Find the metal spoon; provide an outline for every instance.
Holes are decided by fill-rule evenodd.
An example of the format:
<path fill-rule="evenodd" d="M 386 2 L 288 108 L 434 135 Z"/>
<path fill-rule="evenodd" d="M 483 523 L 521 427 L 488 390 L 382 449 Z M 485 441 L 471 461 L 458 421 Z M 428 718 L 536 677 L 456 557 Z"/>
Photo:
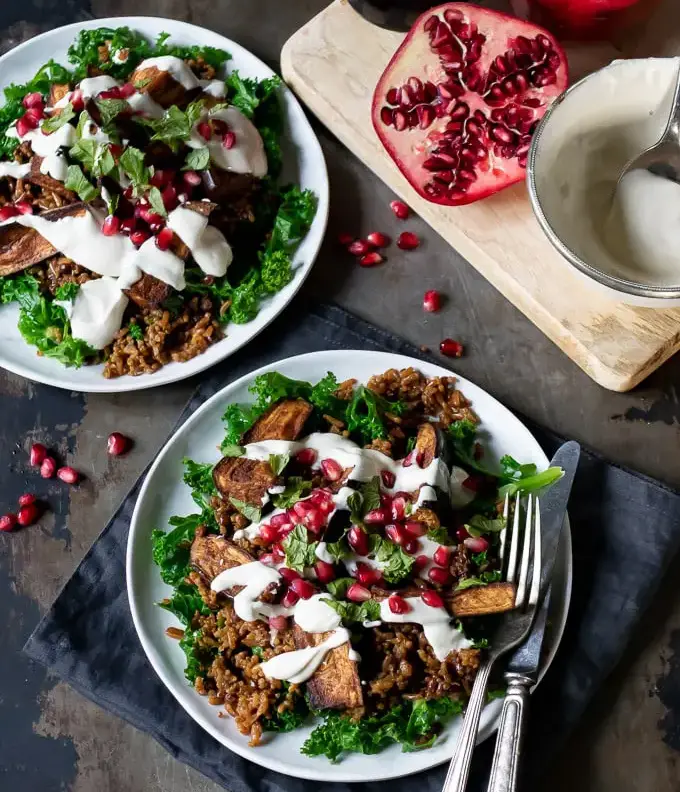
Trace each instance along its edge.
<path fill-rule="evenodd" d="M 628 162 L 617 182 L 617 190 L 625 174 L 633 170 L 646 169 L 661 177 L 680 183 L 680 67 L 679 65 L 669 119 L 665 130 L 658 141 L 643 152 Z"/>

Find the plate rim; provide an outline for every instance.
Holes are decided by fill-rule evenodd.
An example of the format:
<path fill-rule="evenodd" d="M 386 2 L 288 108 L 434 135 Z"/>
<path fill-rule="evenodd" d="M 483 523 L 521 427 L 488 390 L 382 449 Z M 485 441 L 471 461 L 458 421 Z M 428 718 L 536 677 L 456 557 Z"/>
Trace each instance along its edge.
<path fill-rule="evenodd" d="M 165 366 L 153 373 L 139 376 L 126 375 L 108 380 L 100 373 L 101 382 L 77 383 L 77 369 L 62 366 L 61 376 L 33 370 L 30 366 L 17 362 L 4 360 L 0 348 L 0 368 L 34 382 L 80 393 L 126 393 L 160 387 L 188 379 L 218 365 L 248 345 L 276 319 L 294 299 L 307 279 L 320 253 L 327 232 L 330 204 L 330 187 L 327 164 L 321 143 L 302 105 L 288 85 L 282 79 L 281 90 L 286 102 L 286 118 L 298 117 L 297 123 L 302 125 L 309 140 L 305 147 L 315 152 L 321 166 L 316 172 L 321 183 L 316 215 L 309 233 L 314 229 L 317 238 L 304 262 L 300 262 L 293 279 L 282 291 L 272 296 L 266 308 L 272 309 L 272 313 L 258 327 L 255 316 L 256 329 L 214 360 L 210 359 L 209 351 L 228 341 L 228 335 L 204 353 L 188 361 L 169 364 L 178 369 Z M 52 37 L 73 31 L 103 27 L 117 27 L 125 25 L 135 29 L 135 23 L 157 27 L 159 32 L 166 26 L 185 31 L 188 36 L 195 35 L 197 43 L 204 32 L 222 39 L 224 49 L 233 53 L 237 50 L 243 51 L 271 75 L 280 75 L 250 50 L 219 32 L 181 20 L 142 15 L 105 17 L 74 22 L 45 31 L 19 44 L 0 56 L 0 69 L 20 52 L 47 42 Z M 28 353 L 37 356 L 37 350 L 22 339 Z"/>
<path fill-rule="evenodd" d="M 136 500 L 130 523 L 126 548 L 125 572 L 128 601 L 136 632 L 147 659 L 162 682 L 189 717 L 222 746 L 260 767 L 305 780 L 330 781 L 334 783 L 354 783 L 364 781 L 382 781 L 404 777 L 429 770 L 444 763 L 447 759 L 436 760 L 424 767 L 406 770 L 392 770 L 370 779 L 355 772 L 342 770 L 342 763 L 319 767 L 310 763 L 309 771 L 288 766 L 280 760 L 264 756 L 258 762 L 257 749 L 249 748 L 245 736 L 242 742 L 237 742 L 198 718 L 185 706 L 173 682 L 166 677 L 162 662 L 154 660 L 154 653 L 147 650 L 147 640 L 143 628 L 143 618 L 138 609 L 133 582 L 134 546 L 144 528 L 139 519 L 143 501 L 151 484 L 154 473 L 166 455 L 170 453 L 175 442 L 219 402 L 225 398 L 225 393 L 237 390 L 260 374 L 273 370 L 290 361 L 304 361 L 341 353 L 382 358 L 401 368 L 400 363 L 418 366 L 426 364 L 439 370 L 441 374 L 450 376 L 454 373 L 440 365 L 397 353 L 382 351 L 347 349 L 313 351 L 276 360 L 247 373 L 222 388 L 208 399 L 179 426 L 172 431 L 147 472 Z M 561 621 L 548 651 L 545 662 L 539 671 L 538 680 L 532 691 L 539 685 L 553 662 L 564 635 L 568 618 L 573 584 L 573 559 L 571 531 L 569 517 L 566 513 L 561 541 L 565 562 Z M 457 381 L 465 387 L 469 385 L 483 392 L 516 421 L 536 443 L 547 460 L 547 456 L 529 428 L 507 407 L 482 387 L 455 373 Z M 503 701 L 497 699 L 486 706 L 494 710 L 495 719 L 487 734 L 480 738 L 479 743 L 496 733 Z"/>

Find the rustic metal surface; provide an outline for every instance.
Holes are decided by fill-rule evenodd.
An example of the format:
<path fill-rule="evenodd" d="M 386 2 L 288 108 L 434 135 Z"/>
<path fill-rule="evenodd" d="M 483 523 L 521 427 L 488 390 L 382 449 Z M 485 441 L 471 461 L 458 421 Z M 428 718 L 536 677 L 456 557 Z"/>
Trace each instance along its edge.
<path fill-rule="evenodd" d="M 130 486 L 166 436 L 192 388 L 191 382 L 137 394 L 87 397 L 53 390 L 0 371 L 0 445 L 5 463 L 0 470 L 0 514 L 12 506 L 23 491 L 32 490 L 49 502 L 52 511 L 36 527 L 0 537 L 0 620 L 6 625 L 0 652 L 0 789 L 24 792 L 216 792 L 217 786 L 175 761 L 151 740 L 88 702 L 19 654 L 22 644 Z M 638 390 L 627 395 L 608 392 L 595 385 L 455 253 L 415 218 L 405 226 L 421 235 L 424 244 L 415 252 L 401 253 L 394 248 L 384 266 L 362 271 L 333 242 L 340 229 L 363 234 L 375 228 L 395 235 L 398 227 L 389 209 L 390 192 L 321 129 L 332 184 L 331 217 L 327 240 L 306 289 L 320 299 L 332 299 L 358 314 L 413 341 L 435 348 L 442 337 L 451 335 L 465 343 L 466 355 L 453 367 L 531 418 L 602 452 L 607 457 L 680 487 L 680 403 L 675 384 L 680 373 L 680 358 L 670 362 Z M 598 792 L 654 789 L 658 792 L 678 792 L 680 774 L 680 595 L 675 584 L 680 567 L 676 562 L 642 631 L 543 785 L 544 790 Z M 143 13 L 178 18 L 215 29 L 237 40 L 274 66 L 286 38 L 326 4 L 323 0 L 219 0 L 26 0 L 0 3 L 0 47 L 2 51 L 43 30 L 84 18 Z M 46 442 L 88 477 L 77 489 L 41 480 L 27 468 L 26 450 L 34 439 Z M 135 449 L 125 458 L 107 458 L 106 437 L 114 428 L 135 437 Z M 423 314 L 420 301 L 426 288 L 437 288 L 448 296 L 444 309 L 437 315 Z"/>

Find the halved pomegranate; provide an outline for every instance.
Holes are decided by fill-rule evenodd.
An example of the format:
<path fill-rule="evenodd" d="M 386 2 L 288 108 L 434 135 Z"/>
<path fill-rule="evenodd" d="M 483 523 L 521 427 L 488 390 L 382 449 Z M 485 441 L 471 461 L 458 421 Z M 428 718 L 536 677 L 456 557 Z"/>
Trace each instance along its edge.
<path fill-rule="evenodd" d="M 505 14 L 464 3 L 450 3 L 436 7 L 419 17 L 381 77 L 373 97 L 372 120 L 382 144 L 416 191 L 427 200 L 444 205 L 463 205 L 483 198 L 523 179 L 531 136 L 548 106 L 568 86 L 567 58 L 557 41 L 545 29 Z"/>

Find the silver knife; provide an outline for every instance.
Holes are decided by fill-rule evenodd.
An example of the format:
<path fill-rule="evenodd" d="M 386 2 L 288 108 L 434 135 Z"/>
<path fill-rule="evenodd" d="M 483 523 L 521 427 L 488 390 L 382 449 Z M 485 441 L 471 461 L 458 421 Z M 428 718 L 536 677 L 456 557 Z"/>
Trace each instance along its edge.
<path fill-rule="evenodd" d="M 517 792 L 518 775 L 530 690 L 537 680 L 551 594 L 550 586 L 556 554 L 564 523 L 567 505 L 580 455 L 580 447 L 577 442 L 570 441 L 559 448 L 550 464 L 564 468 L 564 476 L 541 497 L 541 533 L 546 563 L 541 574 L 541 591 L 543 599 L 530 634 L 525 643 L 516 650 L 509 661 L 505 676 L 508 687 L 501 714 L 488 792 Z"/>

